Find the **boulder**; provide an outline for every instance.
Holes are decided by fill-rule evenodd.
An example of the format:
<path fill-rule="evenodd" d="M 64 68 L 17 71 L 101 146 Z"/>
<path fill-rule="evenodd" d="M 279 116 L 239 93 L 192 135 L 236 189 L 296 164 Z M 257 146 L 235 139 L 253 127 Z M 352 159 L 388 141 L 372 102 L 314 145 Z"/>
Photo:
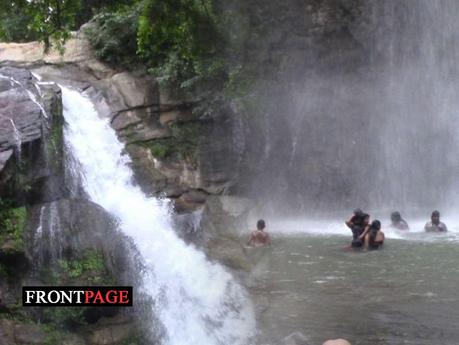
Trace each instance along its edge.
<path fill-rule="evenodd" d="M 31 73 L 23 69 L 8 67 L 1 67 L 0 72 L 0 78 L 3 82 L 0 87 L 0 187 L 1 197 L 15 199 L 17 203 L 31 203 L 47 201 L 62 197 L 65 193 L 63 179 L 64 175 L 63 162 L 63 122 L 60 89 L 54 84 L 41 85 L 37 84 Z"/>
<path fill-rule="evenodd" d="M 222 234 L 230 234 L 238 237 L 249 233 L 250 224 L 248 222 L 248 214 L 255 205 L 254 201 L 247 198 L 232 196 L 208 196 L 206 200 L 201 226 L 205 229 L 205 232 L 217 237 Z"/>
<path fill-rule="evenodd" d="M 45 53 L 43 44 L 38 42 L 20 43 L 0 43 L 0 62 L 6 62 L 13 63 L 17 65 L 28 66 L 35 66 L 41 64 L 53 64 L 57 65 L 68 64 L 73 64 L 78 65 L 80 69 L 89 71 L 99 78 L 106 76 L 113 73 L 112 69 L 107 66 L 96 59 L 88 42 L 85 38 L 82 32 L 73 32 L 71 38 L 67 41 L 64 54 L 60 54 L 57 50 L 52 49 L 47 53 Z"/>
<path fill-rule="evenodd" d="M 176 199 L 174 201 L 175 210 L 180 213 L 189 212 L 195 211 L 204 207 L 208 194 L 202 191 L 196 190 L 191 190 L 182 194 Z"/>
<path fill-rule="evenodd" d="M 40 107 L 33 98 L 36 97 L 29 89 L 34 86 L 31 85 L 32 75 L 20 69 L 9 68 L 0 68 L 0 77 L 7 81 L 10 85 L 4 85 L 3 89 L 0 93 L 0 152 L 6 151 L 15 147 L 19 147 L 24 144 L 35 141 L 41 137 L 42 117 L 43 115 Z"/>
<path fill-rule="evenodd" d="M 124 72 L 113 75 L 109 78 L 95 81 L 91 83 L 91 87 L 86 91 L 94 103 L 96 108 L 102 116 L 108 116 L 112 118 L 119 113 L 138 108 L 144 108 L 154 106 L 159 106 L 159 96 L 156 82 L 153 78 L 146 76 L 138 75 L 128 72 Z"/>

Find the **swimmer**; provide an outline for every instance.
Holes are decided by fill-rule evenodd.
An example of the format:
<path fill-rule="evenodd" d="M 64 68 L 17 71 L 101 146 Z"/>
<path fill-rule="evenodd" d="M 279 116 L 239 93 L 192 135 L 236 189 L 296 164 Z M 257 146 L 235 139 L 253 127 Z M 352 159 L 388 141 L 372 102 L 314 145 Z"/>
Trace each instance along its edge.
<path fill-rule="evenodd" d="M 255 246 L 255 247 L 267 245 L 271 245 L 271 239 L 268 233 L 263 230 L 266 228 L 265 221 L 261 219 L 257 221 L 257 230 L 253 231 L 247 243 L 248 246 Z"/>
<path fill-rule="evenodd" d="M 425 231 L 428 232 L 447 232 L 447 228 L 445 224 L 444 223 L 440 221 L 440 212 L 436 210 L 432 212 L 431 218 L 431 222 L 427 222 L 425 226 Z"/>
<path fill-rule="evenodd" d="M 375 250 L 381 248 L 384 243 L 385 237 L 384 233 L 381 230 L 381 224 L 379 220 L 374 220 L 371 225 L 366 228 L 364 232 L 361 236 L 360 239 L 364 241 L 364 246 L 366 250 Z"/>
<path fill-rule="evenodd" d="M 369 223 L 369 215 L 364 213 L 361 209 L 355 209 L 353 216 L 348 220 L 344 222 L 351 230 L 353 234 L 353 239 L 350 247 L 357 248 L 362 247 L 363 243 L 360 237 Z"/>
<path fill-rule="evenodd" d="M 402 218 L 400 213 L 401 212 L 395 211 L 391 213 L 391 223 L 390 227 L 391 227 L 398 230 L 409 230 L 409 227 L 407 222 L 403 219 Z"/>

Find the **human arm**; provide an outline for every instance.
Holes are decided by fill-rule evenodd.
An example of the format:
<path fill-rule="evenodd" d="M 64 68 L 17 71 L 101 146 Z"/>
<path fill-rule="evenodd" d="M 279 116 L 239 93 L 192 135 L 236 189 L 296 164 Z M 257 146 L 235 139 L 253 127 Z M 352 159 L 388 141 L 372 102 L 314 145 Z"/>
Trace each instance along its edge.
<path fill-rule="evenodd" d="M 352 230 L 352 228 L 354 225 L 353 220 L 354 222 L 354 216 L 351 217 L 347 220 L 345 222 L 346 226 Z"/>
<path fill-rule="evenodd" d="M 370 226 L 368 225 L 367 225 L 362 233 L 359 237 L 360 240 L 363 240 L 369 231 L 370 230 Z"/>

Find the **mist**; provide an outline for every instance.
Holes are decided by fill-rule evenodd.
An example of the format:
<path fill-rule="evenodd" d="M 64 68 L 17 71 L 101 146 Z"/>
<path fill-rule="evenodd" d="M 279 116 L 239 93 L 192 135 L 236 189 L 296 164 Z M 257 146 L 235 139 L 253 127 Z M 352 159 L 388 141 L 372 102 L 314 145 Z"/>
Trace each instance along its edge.
<path fill-rule="evenodd" d="M 257 39 L 255 52 L 269 46 L 272 51 L 266 58 L 271 65 L 257 82 L 253 92 L 259 118 L 249 119 L 248 162 L 242 168 L 246 177 L 246 191 L 269 209 L 282 213 L 307 215 L 362 207 L 368 209 L 409 211 L 414 214 L 424 214 L 434 208 L 452 210 L 458 199 L 459 143 L 457 138 L 459 101 L 457 96 L 459 29 L 457 18 L 459 3 L 453 0 L 431 1 L 395 1 L 386 0 L 360 2 L 330 1 L 307 6 L 291 1 L 288 6 L 296 22 L 289 21 L 289 13 L 273 16 L 277 8 L 271 8 L 272 21 Z M 304 21 L 298 21 L 299 8 L 305 11 Z M 274 27 L 285 34 L 275 36 Z M 304 30 L 309 34 L 299 34 Z"/>

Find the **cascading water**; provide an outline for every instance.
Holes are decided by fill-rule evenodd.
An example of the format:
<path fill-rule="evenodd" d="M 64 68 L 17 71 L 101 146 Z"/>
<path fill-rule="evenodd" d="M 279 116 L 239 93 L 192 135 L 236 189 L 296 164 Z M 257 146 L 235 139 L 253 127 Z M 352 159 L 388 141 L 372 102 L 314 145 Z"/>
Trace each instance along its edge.
<path fill-rule="evenodd" d="M 254 334 L 255 324 L 252 306 L 243 289 L 236 283 L 231 275 L 218 265 L 207 261 L 204 254 L 182 242 L 172 230 L 167 204 L 155 198 L 147 198 L 138 187 L 133 184 L 133 174 L 128 165 L 130 159 L 123 154 L 124 147 L 118 140 L 114 131 L 109 125 L 108 121 L 100 118 L 89 100 L 76 91 L 62 87 L 64 110 L 64 115 L 67 123 L 65 131 L 65 141 L 72 154 L 79 163 L 83 186 L 85 191 L 92 201 L 99 204 L 119 219 L 122 231 L 133 239 L 143 258 L 146 269 L 143 278 L 143 288 L 154 300 L 156 314 L 163 324 L 167 334 L 163 342 L 172 345 L 204 345 L 231 344 L 240 345 L 247 344 Z"/>

